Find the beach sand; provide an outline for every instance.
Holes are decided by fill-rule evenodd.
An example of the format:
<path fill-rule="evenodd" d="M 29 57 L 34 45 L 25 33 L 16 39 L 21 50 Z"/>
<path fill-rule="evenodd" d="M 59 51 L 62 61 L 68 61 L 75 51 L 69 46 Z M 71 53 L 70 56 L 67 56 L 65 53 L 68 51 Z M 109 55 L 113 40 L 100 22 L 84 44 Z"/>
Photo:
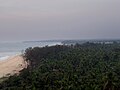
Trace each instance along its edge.
<path fill-rule="evenodd" d="M 25 68 L 27 68 L 27 63 L 23 58 L 21 55 L 17 55 L 15 56 L 9 57 L 8 59 L 0 61 L 0 78 L 3 77 L 7 77 L 11 75 L 18 74 L 20 73 L 18 72 Z"/>

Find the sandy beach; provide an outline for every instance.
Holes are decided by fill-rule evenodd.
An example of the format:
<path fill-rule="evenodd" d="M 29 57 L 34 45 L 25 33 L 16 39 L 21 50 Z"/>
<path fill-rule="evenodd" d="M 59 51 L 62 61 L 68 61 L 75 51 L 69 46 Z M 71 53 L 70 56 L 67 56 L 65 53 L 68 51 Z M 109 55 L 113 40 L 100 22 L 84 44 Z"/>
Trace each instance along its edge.
<path fill-rule="evenodd" d="M 27 64 L 24 60 L 22 56 L 18 55 L 10 57 L 8 59 L 0 61 L 0 78 L 6 76 L 4 77 L 8 76 L 7 77 L 11 75 L 18 74 L 20 73 L 18 72 L 25 68 L 27 68 Z"/>

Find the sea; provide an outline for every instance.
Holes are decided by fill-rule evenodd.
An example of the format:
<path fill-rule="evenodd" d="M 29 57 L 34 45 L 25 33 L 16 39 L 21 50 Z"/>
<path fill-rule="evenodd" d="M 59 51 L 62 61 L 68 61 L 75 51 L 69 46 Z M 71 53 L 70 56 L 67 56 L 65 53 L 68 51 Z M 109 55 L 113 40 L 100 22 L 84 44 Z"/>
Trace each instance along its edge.
<path fill-rule="evenodd" d="M 24 53 L 25 50 L 30 47 L 39 47 L 50 46 L 59 45 L 63 44 L 59 41 L 25 41 L 23 42 L 0 42 L 0 62 L 2 60 L 6 60 L 8 58 L 12 56 L 19 55 L 23 53 Z"/>

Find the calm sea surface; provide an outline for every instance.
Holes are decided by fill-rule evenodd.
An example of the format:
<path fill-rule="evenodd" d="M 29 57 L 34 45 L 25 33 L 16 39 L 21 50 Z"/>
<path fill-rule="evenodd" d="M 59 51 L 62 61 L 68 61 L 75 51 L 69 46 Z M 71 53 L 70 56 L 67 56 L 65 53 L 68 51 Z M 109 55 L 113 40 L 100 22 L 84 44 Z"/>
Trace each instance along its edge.
<path fill-rule="evenodd" d="M 25 49 L 29 47 L 33 47 L 37 46 L 42 47 L 48 45 L 48 46 L 57 45 L 58 44 L 59 45 L 62 43 L 60 42 L 55 42 L 51 41 L 53 42 L 47 41 L 49 42 L 46 41 L 44 42 L 1 42 L 0 45 L 0 60 L 3 60 L 11 56 L 18 55 L 16 54 L 21 54 Z"/>

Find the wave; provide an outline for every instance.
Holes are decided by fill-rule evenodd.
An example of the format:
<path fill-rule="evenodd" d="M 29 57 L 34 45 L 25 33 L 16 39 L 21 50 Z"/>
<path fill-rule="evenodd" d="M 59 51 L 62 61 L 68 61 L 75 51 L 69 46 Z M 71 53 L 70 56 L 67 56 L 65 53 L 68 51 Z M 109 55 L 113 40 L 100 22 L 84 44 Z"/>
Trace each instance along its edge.
<path fill-rule="evenodd" d="M 13 56 L 20 55 L 22 53 L 16 52 L 2 52 L 4 53 L 0 53 L 0 61 L 3 60 L 5 60 Z"/>
<path fill-rule="evenodd" d="M 0 60 L 5 60 L 9 58 L 11 56 L 3 56 L 5 57 L 0 57 Z"/>
<path fill-rule="evenodd" d="M 50 44 L 47 46 L 51 46 L 60 45 L 64 45 L 60 42 L 56 43 Z"/>

